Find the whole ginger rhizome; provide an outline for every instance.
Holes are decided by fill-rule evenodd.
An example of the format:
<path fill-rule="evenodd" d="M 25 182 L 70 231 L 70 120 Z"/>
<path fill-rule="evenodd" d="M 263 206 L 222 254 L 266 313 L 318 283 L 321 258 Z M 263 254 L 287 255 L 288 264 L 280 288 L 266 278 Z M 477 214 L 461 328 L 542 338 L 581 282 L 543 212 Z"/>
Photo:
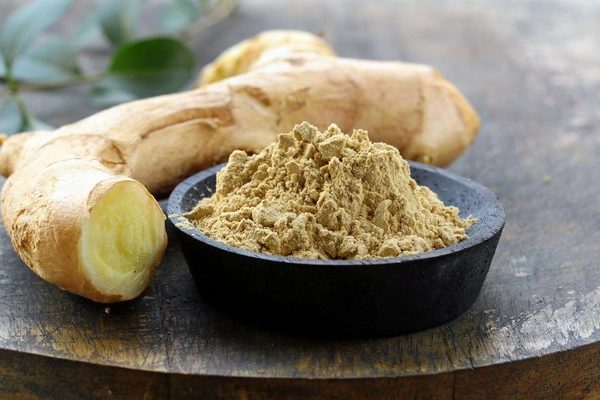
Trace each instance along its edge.
<path fill-rule="evenodd" d="M 409 166 L 395 147 L 381 143 L 371 143 L 365 130 L 355 130 L 351 136 L 343 134 L 336 125 L 331 125 L 327 131 L 321 132 L 308 123 L 301 123 L 291 132 L 279 135 L 278 140 L 252 157 L 242 151 L 233 152 L 226 167 L 218 173 L 216 192 L 212 197 L 203 199 L 187 216 L 207 236 L 234 246 L 257 252 L 304 258 L 337 259 L 353 259 L 398 256 L 418 253 L 441 248 L 460 242 L 466 238 L 466 230 L 473 222 L 473 218 L 461 219 L 457 208 L 445 206 L 431 190 L 416 183 L 410 176 Z"/>

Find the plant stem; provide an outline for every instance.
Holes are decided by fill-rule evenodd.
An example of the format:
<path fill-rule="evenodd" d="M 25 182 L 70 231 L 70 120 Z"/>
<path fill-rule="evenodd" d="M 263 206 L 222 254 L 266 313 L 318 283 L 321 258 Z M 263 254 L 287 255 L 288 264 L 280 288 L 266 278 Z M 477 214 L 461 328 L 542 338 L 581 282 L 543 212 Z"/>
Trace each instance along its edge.
<path fill-rule="evenodd" d="M 10 66 L 6 67 L 5 79 L 5 83 L 7 88 L 7 92 L 11 95 L 13 95 L 17 94 L 19 88 L 13 77 L 12 70 Z"/>
<path fill-rule="evenodd" d="M 78 77 L 59 81 L 41 82 L 17 82 L 17 88 L 21 90 L 49 90 L 61 88 L 68 86 L 72 86 L 91 83 L 96 82 L 103 78 L 103 75 L 86 75 Z"/>
<path fill-rule="evenodd" d="M 192 39 L 201 32 L 213 26 L 226 18 L 234 11 L 237 6 L 237 0 L 219 0 L 218 4 L 207 14 L 203 16 L 190 25 L 190 26 L 180 33 L 181 38 L 188 41 Z"/>
<path fill-rule="evenodd" d="M 31 117 L 23 100 L 18 94 L 19 93 L 14 93 L 12 96 L 15 102 L 16 103 L 20 113 L 22 121 L 22 127 L 31 125 L 32 118 Z"/>

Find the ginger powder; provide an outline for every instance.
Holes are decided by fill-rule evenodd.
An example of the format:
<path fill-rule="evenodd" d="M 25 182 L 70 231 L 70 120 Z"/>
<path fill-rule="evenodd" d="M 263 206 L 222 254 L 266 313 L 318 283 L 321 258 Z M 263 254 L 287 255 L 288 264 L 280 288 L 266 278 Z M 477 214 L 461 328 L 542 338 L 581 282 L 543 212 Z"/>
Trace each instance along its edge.
<path fill-rule="evenodd" d="M 445 206 L 431 190 L 418 184 L 411 178 L 409 166 L 395 147 L 382 143 L 371 143 L 365 130 L 355 130 L 351 136 L 343 134 L 337 126 L 332 125 L 324 132 L 320 132 L 313 126 L 304 122 L 288 133 L 280 134 L 277 141 L 252 157 L 241 150 L 233 152 L 226 167 L 217 174 L 216 191 L 212 197 L 203 199 L 186 217 L 207 236 L 234 246 L 257 252 L 304 258 L 335 259 L 359 259 L 408 255 L 446 247 L 466 239 L 466 230 L 473 222 L 473 218 L 461 219 L 457 208 Z"/>

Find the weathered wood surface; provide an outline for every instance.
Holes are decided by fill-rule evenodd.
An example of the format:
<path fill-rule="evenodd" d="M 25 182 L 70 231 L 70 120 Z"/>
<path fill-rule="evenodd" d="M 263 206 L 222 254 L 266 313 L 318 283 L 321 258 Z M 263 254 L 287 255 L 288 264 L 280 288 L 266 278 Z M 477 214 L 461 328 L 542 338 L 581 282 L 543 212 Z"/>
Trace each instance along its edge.
<path fill-rule="evenodd" d="M 55 396 L 65 398 L 123 396 L 150 398 L 193 396 L 200 398 L 315 398 L 327 396 L 335 398 L 514 398 L 567 399 L 600 398 L 600 176 L 600 95 L 600 4 L 586 1 L 510 2 L 280 1 L 242 1 L 236 15 L 197 39 L 196 49 L 205 63 L 230 44 L 266 28 L 289 28 L 323 31 L 341 55 L 379 59 L 397 59 L 432 64 L 465 92 L 482 116 L 483 126 L 477 142 L 451 169 L 493 188 L 507 209 L 507 224 L 480 299 L 468 313 L 444 326 L 411 335 L 375 340 L 333 341 L 287 336 L 243 325 L 210 308 L 199 299 L 176 243 L 172 240 L 164 262 L 150 288 L 137 300 L 108 308 L 64 293 L 40 280 L 17 259 L 4 232 L 0 233 L 0 394 L 16 398 Z M 42 116 L 56 124 L 66 123 L 93 111 L 71 94 L 81 89 L 72 89 L 59 95 L 37 94 L 29 96 Z M 9 7 L 0 4 L 0 16 Z"/>

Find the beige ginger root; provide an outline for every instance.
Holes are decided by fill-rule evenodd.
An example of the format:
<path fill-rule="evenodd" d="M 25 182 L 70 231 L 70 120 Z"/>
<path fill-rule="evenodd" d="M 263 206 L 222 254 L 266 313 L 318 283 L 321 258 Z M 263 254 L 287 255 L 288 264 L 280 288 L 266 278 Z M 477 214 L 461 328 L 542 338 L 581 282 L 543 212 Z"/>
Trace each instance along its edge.
<path fill-rule="evenodd" d="M 275 140 L 278 133 L 290 131 L 296 123 L 305 120 L 324 130 L 333 121 L 345 132 L 359 127 L 368 130 L 373 141 L 395 145 L 405 158 L 446 165 L 460 155 L 474 140 L 479 124 L 476 113 L 460 93 L 431 67 L 397 62 L 376 62 L 332 57 L 322 39 L 302 33 L 282 31 L 263 34 L 230 51 L 225 57 L 234 68 L 219 67 L 223 57 L 206 70 L 222 71 L 208 80 L 227 78 L 192 91 L 131 102 L 101 112 L 52 132 L 24 133 L 7 138 L 0 149 L 0 172 L 8 178 L 2 190 L 1 208 L 4 225 L 17 252 L 29 267 L 44 279 L 65 289 L 96 301 L 111 302 L 134 298 L 145 288 L 162 256 L 166 242 L 163 217 L 158 204 L 148 193 L 165 193 L 186 176 L 226 158 L 233 150 L 241 149 L 254 154 Z M 254 43 L 262 43 L 256 51 Z M 301 45 L 292 45 L 296 38 Z"/>

